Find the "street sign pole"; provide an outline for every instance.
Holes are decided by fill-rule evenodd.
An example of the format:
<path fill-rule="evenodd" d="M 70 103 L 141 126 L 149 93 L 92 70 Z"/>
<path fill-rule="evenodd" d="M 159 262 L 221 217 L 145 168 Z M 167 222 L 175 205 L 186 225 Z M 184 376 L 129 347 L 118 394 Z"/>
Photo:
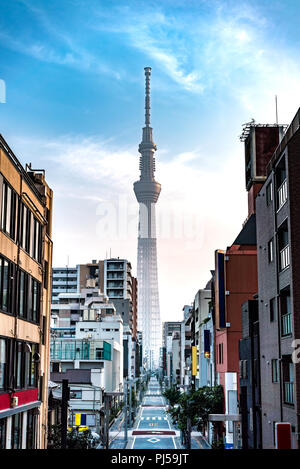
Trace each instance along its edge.
<path fill-rule="evenodd" d="M 109 406 L 110 396 L 105 393 L 104 396 L 104 409 L 105 413 L 104 422 L 104 437 L 105 449 L 109 449 Z"/>
<path fill-rule="evenodd" d="M 128 385 L 127 381 L 124 381 L 124 389 L 125 395 L 124 393 L 125 407 L 124 426 L 124 445 L 125 449 L 128 442 L 128 414 L 127 401 L 128 397 L 127 392 L 127 385 Z"/>
<path fill-rule="evenodd" d="M 68 409 L 69 391 L 68 380 L 63 378 L 62 383 L 62 396 L 61 417 L 61 449 L 66 449 L 67 445 L 67 438 L 68 416 Z"/>

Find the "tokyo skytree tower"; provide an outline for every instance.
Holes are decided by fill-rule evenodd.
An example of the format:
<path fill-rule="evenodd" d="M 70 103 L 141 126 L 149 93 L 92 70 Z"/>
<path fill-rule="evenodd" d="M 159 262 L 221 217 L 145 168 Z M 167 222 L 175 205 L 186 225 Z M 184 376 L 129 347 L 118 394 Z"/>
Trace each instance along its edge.
<path fill-rule="evenodd" d="M 160 348 L 162 345 L 162 328 L 160 316 L 157 269 L 156 219 L 155 214 L 155 205 L 158 199 L 161 189 L 161 185 L 154 179 L 155 165 L 154 153 L 156 150 L 156 146 L 153 141 L 152 134 L 152 129 L 150 126 L 150 82 L 151 68 L 146 66 L 145 71 L 146 82 L 145 91 L 145 126 L 143 129 L 142 141 L 139 146 L 140 158 L 140 180 L 134 183 L 134 190 L 139 206 L 138 254 L 137 263 L 138 295 L 138 330 L 142 331 L 143 345 L 143 357 L 144 363 L 148 369 L 156 369 L 159 365 L 159 360 Z"/>

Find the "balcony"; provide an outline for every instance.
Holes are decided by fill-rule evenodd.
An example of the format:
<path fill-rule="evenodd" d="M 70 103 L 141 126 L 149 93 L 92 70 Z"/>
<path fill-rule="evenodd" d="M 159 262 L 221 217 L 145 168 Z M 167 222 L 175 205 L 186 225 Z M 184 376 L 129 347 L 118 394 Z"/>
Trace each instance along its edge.
<path fill-rule="evenodd" d="M 282 315 L 281 319 L 282 321 L 282 336 L 286 336 L 291 334 L 292 332 L 292 326 L 291 313 L 286 314 Z"/>
<path fill-rule="evenodd" d="M 290 382 L 284 382 L 284 403 L 291 405 L 294 405 L 294 383 Z"/>
<path fill-rule="evenodd" d="M 107 267 L 107 271 L 124 271 L 124 267 L 123 263 L 121 264 L 109 264 Z"/>
<path fill-rule="evenodd" d="M 290 264 L 290 260 L 289 245 L 286 245 L 280 252 L 280 269 L 281 271 L 288 267 Z"/>
<path fill-rule="evenodd" d="M 104 341 L 93 341 L 68 339 L 65 338 L 51 341 L 50 348 L 50 360 L 64 360 L 68 361 L 79 360 L 111 360 L 111 345 Z"/>
<path fill-rule="evenodd" d="M 124 280 L 124 278 L 123 274 L 119 273 L 120 274 L 114 273 L 110 273 L 107 275 L 107 279 L 110 280 Z"/>
<path fill-rule="evenodd" d="M 277 192 L 277 210 L 281 210 L 279 209 L 284 205 L 287 200 L 287 179 L 285 179 L 278 189 Z"/>
<path fill-rule="evenodd" d="M 108 281 L 107 284 L 107 289 L 122 289 L 124 288 L 123 283 L 124 282 L 120 282 Z"/>

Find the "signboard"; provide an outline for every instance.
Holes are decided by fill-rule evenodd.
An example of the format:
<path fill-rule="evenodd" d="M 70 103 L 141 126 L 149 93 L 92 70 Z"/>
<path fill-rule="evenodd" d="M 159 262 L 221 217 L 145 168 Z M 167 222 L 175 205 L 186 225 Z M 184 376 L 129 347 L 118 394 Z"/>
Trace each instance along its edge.
<path fill-rule="evenodd" d="M 196 346 L 192 346 L 192 375 L 195 376 L 196 376 L 197 372 L 197 348 Z"/>
<path fill-rule="evenodd" d="M 86 414 L 84 414 L 76 413 L 75 416 L 75 426 L 86 426 Z"/>

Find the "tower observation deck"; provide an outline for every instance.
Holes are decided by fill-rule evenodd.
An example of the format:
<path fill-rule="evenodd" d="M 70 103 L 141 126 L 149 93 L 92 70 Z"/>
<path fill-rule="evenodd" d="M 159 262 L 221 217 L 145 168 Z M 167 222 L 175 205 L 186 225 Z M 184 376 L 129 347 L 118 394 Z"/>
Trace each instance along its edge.
<path fill-rule="evenodd" d="M 142 141 L 139 146 L 140 158 L 140 179 L 134 183 L 134 190 L 139 206 L 138 252 L 137 265 L 138 293 L 138 330 L 142 331 L 143 343 L 143 359 L 145 366 L 149 369 L 154 369 L 158 367 L 159 363 L 159 356 L 162 339 L 162 329 L 160 315 L 158 286 L 157 263 L 156 225 L 155 206 L 161 190 L 161 185 L 155 181 L 155 160 L 154 153 L 156 150 L 156 146 L 153 141 L 152 132 L 150 125 L 150 84 L 151 68 L 146 66 L 145 71 L 146 82 L 145 91 L 145 126 L 143 129 Z"/>

